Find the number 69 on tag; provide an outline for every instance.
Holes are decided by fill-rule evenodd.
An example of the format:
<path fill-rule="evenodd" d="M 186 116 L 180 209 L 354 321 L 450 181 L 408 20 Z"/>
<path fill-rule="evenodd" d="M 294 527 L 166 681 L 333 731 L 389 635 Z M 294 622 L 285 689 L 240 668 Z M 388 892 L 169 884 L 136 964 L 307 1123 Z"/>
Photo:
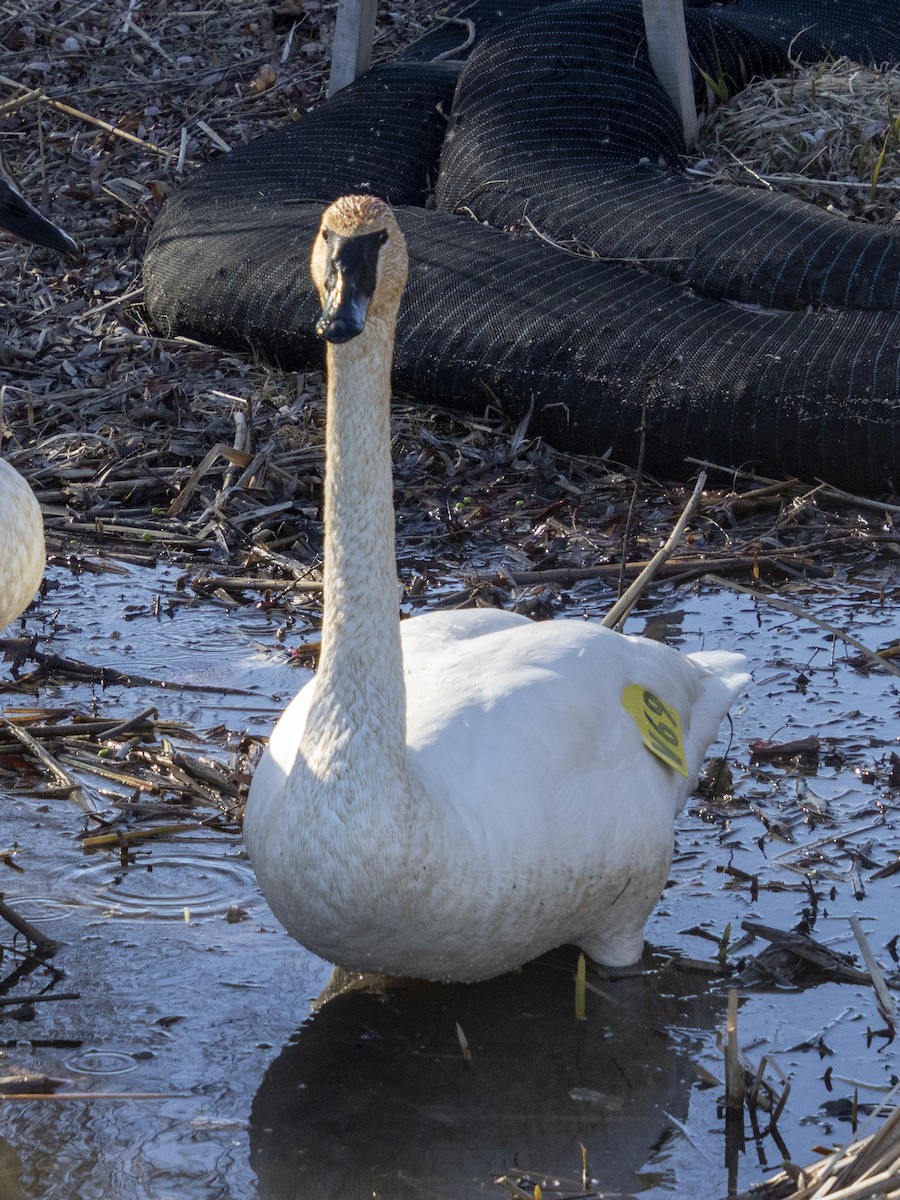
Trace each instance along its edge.
<path fill-rule="evenodd" d="M 639 685 L 628 685 L 622 693 L 622 706 L 632 715 L 641 734 L 643 744 L 664 763 L 687 778 L 688 772 L 685 757 L 680 717 L 677 711 L 665 703 L 652 691 Z"/>

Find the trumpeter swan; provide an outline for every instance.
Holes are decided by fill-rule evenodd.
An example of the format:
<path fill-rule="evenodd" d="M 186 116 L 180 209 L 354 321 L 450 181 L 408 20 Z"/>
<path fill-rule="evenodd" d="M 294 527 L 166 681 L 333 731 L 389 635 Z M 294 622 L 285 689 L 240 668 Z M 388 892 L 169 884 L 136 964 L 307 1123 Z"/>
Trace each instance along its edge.
<path fill-rule="evenodd" d="M 45 549 L 42 519 L 38 503 L 27 483 L 12 466 L 0 459 L 0 631 L 21 614 L 34 597 L 42 578 L 45 561 Z M 0 228 L 23 240 L 63 252 L 70 252 L 76 248 L 75 242 L 54 224 L 45 218 L 22 197 L 0 157 Z"/>
<path fill-rule="evenodd" d="M 390 379 L 396 316 L 408 272 L 404 238 L 389 207 L 373 197 L 344 197 L 326 209 L 312 255 L 311 271 L 324 308 L 316 329 L 326 340 L 328 377 L 325 500 L 325 597 L 320 665 L 315 679 L 301 690 L 279 720 L 251 784 L 244 829 L 247 849 L 264 895 L 283 926 L 308 949 L 346 968 L 441 980 L 476 980 L 502 973 L 564 942 L 575 943 L 601 964 L 627 965 L 640 958 L 645 923 L 667 880 L 673 849 L 673 826 L 723 716 L 746 679 L 743 657 L 726 653 L 682 654 L 666 646 L 572 619 L 540 623 L 500 610 L 472 610 L 428 614 L 400 622 L 398 613 L 389 417 Z"/>

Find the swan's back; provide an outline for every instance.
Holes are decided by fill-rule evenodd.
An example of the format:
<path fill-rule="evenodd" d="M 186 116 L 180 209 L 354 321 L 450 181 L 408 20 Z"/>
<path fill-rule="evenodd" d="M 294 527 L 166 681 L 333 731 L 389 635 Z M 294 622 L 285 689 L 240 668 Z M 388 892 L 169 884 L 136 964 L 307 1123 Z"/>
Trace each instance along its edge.
<path fill-rule="evenodd" d="M 606 782 L 621 777 L 623 783 L 660 768 L 663 785 L 671 784 L 671 771 L 643 746 L 640 726 L 621 704 L 627 687 L 647 689 L 680 714 L 684 741 L 686 777 L 677 802 L 679 811 L 728 707 L 747 677 L 743 655 L 707 651 L 688 656 L 655 641 L 618 634 L 594 623 L 569 619 L 539 624 L 507 612 L 468 610 L 456 613 L 434 613 L 401 625 L 408 701 L 408 742 L 415 764 L 453 780 L 453 792 L 497 794 L 503 783 L 518 797 L 528 793 L 528 780 L 542 773 L 561 782 L 598 771 Z"/>
<path fill-rule="evenodd" d="M 351 829 L 345 846 L 347 871 L 370 896 L 358 900 L 367 917 L 358 946 L 345 926 L 342 960 L 399 974 L 462 979 L 488 978 L 567 941 L 580 944 L 594 959 L 623 966 L 639 957 L 645 921 L 665 884 L 672 856 L 674 819 L 689 794 L 706 751 L 735 695 L 747 680 L 742 656 L 716 652 L 687 656 L 658 643 L 613 633 L 593 623 L 567 620 L 538 624 L 503 611 L 470 610 L 417 617 L 401 624 L 407 692 L 409 767 L 419 807 L 402 879 L 379 877 L 379 863 L 393 860 L 390 846 L 380 846 L 368 804 L 379 805 L 379 797 L 359 798 L 363 845 L 354 847 Z M 294 763 L 315 681 L 300 692 L 277 726 L 251 788 L 251 843 L 262 807 L 280 792 Z M 626 687 L 647 689 L 680 715 L 687 775 L 680 774 L 647 749 L 637 722 L 621 703 Z M 372 907 L 391 886 L 408 897 L 378 934 L 372 928 Z M 309 861 L 325 851 L 309 826 L 297 825 L 297 855 Z M 295 928 L 282 910 L 276 914 L 304 944 L 310 945 L 309 929 Z M 342 881 L 334 905 L 346 908 L 347 898 Z M 323 945 L 319 952 L 335 958 L 334 947 Z"/>

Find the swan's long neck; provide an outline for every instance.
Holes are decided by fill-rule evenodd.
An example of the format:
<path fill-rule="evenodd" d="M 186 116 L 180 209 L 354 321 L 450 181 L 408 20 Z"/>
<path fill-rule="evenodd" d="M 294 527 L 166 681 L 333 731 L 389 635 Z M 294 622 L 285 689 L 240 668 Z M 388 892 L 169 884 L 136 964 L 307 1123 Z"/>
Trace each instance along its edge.
<path fill-rule="evenodd" d="M 390 433 L 390 379 L 394 323 L 370 317 L 363 334 L 341 345 L 327 345 L 328 375 L 325 499 L 324 609 L 321 654 L 314 701 L 308 717 L 304 740 L 318 767 L 326 769 L 337 757 L 346 762 L 349 752 L 360 769 L 406 774 L 406 701 L 399 627 Z"/>

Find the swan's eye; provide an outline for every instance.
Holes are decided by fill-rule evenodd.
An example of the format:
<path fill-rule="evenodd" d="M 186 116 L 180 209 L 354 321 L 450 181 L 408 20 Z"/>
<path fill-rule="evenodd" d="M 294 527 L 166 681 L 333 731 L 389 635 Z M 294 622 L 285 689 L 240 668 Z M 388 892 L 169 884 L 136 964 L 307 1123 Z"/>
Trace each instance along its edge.
<path fill-rule="evenodd" d="M 328 242 L 328 232 L 329 232 L 327 228 L 322 228 L 321 234 L 323 241 Z"/>
<path fill-rule="evenodd" d="M 379 245 L 384 245 L 387 241 L 389 236 L 387 230 L 380 230 L 378 236 L 378 241 Z"/>

